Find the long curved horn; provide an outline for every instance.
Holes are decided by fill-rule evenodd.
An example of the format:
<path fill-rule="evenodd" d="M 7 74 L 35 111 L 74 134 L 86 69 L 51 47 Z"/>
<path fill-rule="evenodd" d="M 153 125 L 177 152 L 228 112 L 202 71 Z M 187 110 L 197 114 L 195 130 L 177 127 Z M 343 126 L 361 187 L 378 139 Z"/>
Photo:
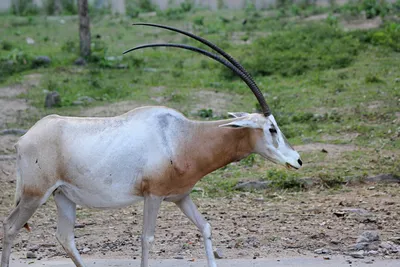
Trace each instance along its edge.
<path fill-rule="evenodd" d="M 261 91 L 251 76 L 239 62 L 238 62 L 231 56 L 220 48 L 214 44 L 203 38 L 188 32 L 175 28 L 168 26 L 156 24 L 148 23 L 133 23 L 133 25 L 151 26 L 165 29 L 180 33 L 190 37 L 208 46 L 220 54 L 224 57 L 232 64 L 236 67 L 248 77 L 250 81 L 256 89 L 253 91 L 257 98 L 257 99 L 264 98 L 264 96 L 262 95 Z M 269 116 L 271 113 L 269 108 L 264 99 L 265 106 L 259 101 L 262 109 L 265 116 Z"/>
<path fill-rule="evenodd" d="M 269 108 L 264 99 L 263 95 L 260 96 L 257 92 L 260 92 L 248 76 L 244 74 L 241 70 L 228 61 L 216 55 L 205 50 L 187 45 L 181 44 L 156 43 L 158 44 L 149 44 L 138 46 L 128 50 L 124 51 L 123 54 L 125 54 L 135 50 L 152 47 L 172 47 L 184 49 L 192 51 L 197 52 L 213 59 L 224 65 L 230 69 L 240 77 L 249 87 L 255 95 L 261 106 L 263 110 L 264 115 L 267 116 L 271 115 Z"/>

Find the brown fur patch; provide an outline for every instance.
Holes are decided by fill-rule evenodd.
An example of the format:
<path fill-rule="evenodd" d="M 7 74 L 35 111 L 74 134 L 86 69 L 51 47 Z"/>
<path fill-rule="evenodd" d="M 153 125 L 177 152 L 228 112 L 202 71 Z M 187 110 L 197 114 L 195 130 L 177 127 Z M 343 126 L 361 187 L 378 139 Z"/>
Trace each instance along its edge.
<path fill-rule="evenodd" d="M 246 128 L 241 129 L 221 128 L 217 125 L 225 123 L 221 122 L 195 123 L 191 131 L 191 136 L 187 136 L 186 142 L 180 145 L 180 151 L 175 155 L 173 159 L 166 159 L 163 167 L 160 172 L 155 171 L 149 175 L 145 176 L 134 186 L 133 193 L 140 196 L 149 195 L 163 196 L 180 195 L 187 193 L 202 177 L 211 172 L 234 161 L 240 160 L 252 152 L 257 141 L 262 133 L 262 130 Z"/>
<path fill-rule="evenodd" d="M 30 187 L 24 186 L 23 191 L 23 195 L 33 197 L 41 197 L 45 194 L 44 193 L 41 189 L 34 187 Z"/>

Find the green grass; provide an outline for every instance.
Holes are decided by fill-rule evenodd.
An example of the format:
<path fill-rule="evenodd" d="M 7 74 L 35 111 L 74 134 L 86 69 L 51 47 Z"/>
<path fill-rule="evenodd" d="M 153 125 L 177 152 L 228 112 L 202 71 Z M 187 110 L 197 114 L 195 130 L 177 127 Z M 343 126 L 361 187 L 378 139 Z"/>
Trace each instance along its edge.
<path fill-rule="evenodd" d="M 210 197 L 236 193 L 231 190 L 237 181 L 255 179 L 272 180 L 275 189 L 296 190 L 303 188 L 298 178 L 310 177 L 321 180 L 325 187 L 334 187 L 346 177 L 361 177 L 383 173 L 399 173 L 399 142 L 400 56 L 397 45 L 399 23 L 389 22 L 380 29 L 367 31 L 345 32 L 337 24 L 330 21 L 310 22 L 279 15 L 279 12 L 257 12 L 249 8 L 243 11 L 232 11 L 222 10 L 216 14 L 206 10 L 192 10 L 169 14 L 161 13 L 156 17 L 139 20 L 166 24 L 190 30 L 214 42 L 245 63 L 265 94 L 279 125 L 292 144 L 300 145 L 318 142 L 345 145 L 354 145 L 355 149 L 343 152 L 336 156 L 315 152 L 301 153 L 306 166 L 296 173 L 271 164 L 258 156 L 249 157 L 238 164 L 232 164 L 205 177 L 199 184 Z M 91 17 L 94 55 L 87 67 L 74 66 L 73 62 L 78 56 L 78 21 L 76 16 L 52 17 L 17 17 L 3 14 L 0 18 L 0 34 L 8 39 L 0 41 L 0 63 L 9 60 L 15 61 L 15 69 L 0 68 L 0 86 L 24 82 L 24 76 L 31 73 L 42 73 L 40 85 L 17 97 L 26 99 L 40 111 L 37 115 L 32 115 L 12 126 L 27 128 L 42 116 L 51 113 L 78 115 L 82 109 L 71 104 L 81 96 L 89 96 L 95 99 L 95 106 L 128 99 L 147 104 L 158 104 L 153 98 L 162 97 L 166 100 L 161 104 L 178 109 L 190 117 L 203 120 L 220 118 L 218 107 L 210 106 L 206 100 L 199 109 L 193 112 L 193 108 L 198 104 L 197 91 L 217 91 L 226 95 L 234 95 L 236 100 L 227 102 L 224 110 L 253 112 L 257 109 L 256 100 L 246 85 L 218 64 L 200 55 L 174 49 L 152 49 L 134 52 L 121 57 L 123 51 L 139 44 L 162 41 L 199 45 L 187 38 L 177 34 L 153 28 L 130 26 L 137 19 L 108 15 Z M 43 109 L 45 91 L 58 91 L 62 98 L 62 107 L 53 109 Z M 31 60 L 39 55 L 48 55 L 52 60 L 50 67 L 32 69 Z M 26 44 L 26 37 L 34 38 L 35 44 Z M 128 67 L 121 70 L 116 67 L 121 64 Z M 159 92 L 152 88 L 163 87 Z M 247 24 L 241 24 L 247 18 Z"/>

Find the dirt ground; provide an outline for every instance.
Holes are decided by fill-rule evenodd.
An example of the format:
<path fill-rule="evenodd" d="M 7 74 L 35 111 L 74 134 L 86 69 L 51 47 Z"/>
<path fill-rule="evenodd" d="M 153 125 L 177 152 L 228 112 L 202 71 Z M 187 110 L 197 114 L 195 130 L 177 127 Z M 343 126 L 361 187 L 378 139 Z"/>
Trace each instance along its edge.
<path fill-rule="evenodd" d="M 197 198 L 195 201 L 202 213 L 212 225 L 214 246 L 222 251 L 223 256 L 229 258 L 249 258 L 258 257 L 307 255 L 320 248 L 327 248 L 334 254 L 346 254 L 362 232 L 366 230 L 375 230 L 379 232 L 381 241 L 393 240 L 400 232 L 400 185 L 367 185 L 348 187 L 338 191 L 314 190 L 306 192 L 273 194 L 262 197 L 248 193 L 241 193 L 231 198 Z M 76 241 L 81 253 L 92 257 L 121 258 L 140 256 L 140 236 L 142 224 L 142 202 L 140 204 L 117 210 L 97 210 L 78 207 L 78 217 L 76 227 Z M 164 203 L 158 218 L 155 243 L 153 248 L 152 258 L 175 258 L 196 259 L 205 257 L 200 234 L 192 223 L 171 203 Z M 56 225 L 56 210 L 54 202 L 51 198 L 30 220 L 31 233 L 22 230 L 16 241 L 14 250 L 19 257 L 25 257 L 27 251 L 33 251 L 41 258 L 65 257 L 65 253 L 54 237 Z M 2 160 L 0 164 L 0 181 L 1 185 L 0 200 L 0 220 L 4 219 L 12 208 L 14 196 L 14 160 Z M 387 255 L 393 258 L 399 257 L 398 253 Z"/>
<path fill-rule="evenodd" d="M 348 186 L 336 191 L 314 189 L 306 192 L 277 192 L 262 196 L 251 193 L 239 193 L 229 198 L 195 198 L 199 209 L 212 226 L 214 247 L 220 249 L 224 258 L 261 258 L 273 255 L 286 256 L 313 254 L 316 249 L 326 248 L 331 254 L 346 254 L 351 252 L 352 248 L 360 234 L 367 230 L 373 230 L 379 233 L 380 241 L 389 241 L 395 243 L 400 241 L 400 184 L 363 184 L 356 186 Z M 123 258 L 140 256 L 140 238 L 142 223 L 142 203 L 134 206 L 116 210 L 97 210 L 78 207 L 76 229 L 75 233 L 77 245 L 82 254 L 97 258 Z M 201 236 L 193 224 L 170 202 L 162 206 L 158 219 L 155 242 L 151 258 L 179 258 L 192 259 L 205 258 Z M 26 257 L 27 251 L 33 251 L 39 259 L 66 257 L 66 254 L 54 237 L 56 226 L 56 210 L 54 202 L 51 197 L 48 202 L 39 209 L 29 221 L 32 229 L 31 234 L 22 229 L 14 245 L 15 257 Z M 14 206 L 15 176 L 14 144 L 19 137 L 12 135 L 0 136 L 0 221 L 4 220 Z M 1 125 L 13 120 L 20 111 L 32 108 L 25 102 L 7 94 L 10 90 L 2 88 L 0 94 Z M 377 246 L 377 255 L 393 258 L 400 258 L 400 251 L 388 253 L 380 251 Z M 126 103 L 106 106 L 108 110 L 114 106 L 119 110 L 125 110 Z M 35 84 L 36 76 L 32 76 L 31 83 L 26 84 L 25 89 L 18 88 L 22 92 Z M 92 115 L 103 114 L 101 109 L 94 107 Z M 330 149 L 338 153 L 345 152 L 332 144 Z M 0 244 L 4 233 L 0 230 Z M 302 146 L 303 151 L 311 148 Z"/>

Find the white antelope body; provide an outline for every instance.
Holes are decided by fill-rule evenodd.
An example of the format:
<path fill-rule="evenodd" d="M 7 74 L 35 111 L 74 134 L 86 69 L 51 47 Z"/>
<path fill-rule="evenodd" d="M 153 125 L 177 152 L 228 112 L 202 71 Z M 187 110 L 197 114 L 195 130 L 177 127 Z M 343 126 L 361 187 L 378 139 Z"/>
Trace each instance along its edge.
<path fill-rule="evenodd" d="M 205 175 L 231 162 L 239 160 L 252 153 L 257 153 L 274 162 L 298 169 L 302 164 L 299 155 L 287 142 L 272 114 L 231 113 L 235 118 L 228 120 L 205 122 L 190 120 L 177 111 L 164 107 L 143 107 L 131 111 L 120 116 L 107 118 L 81 118 L 50 115 L 37 122 L 17 143 L 17 174 L 16 207 L 4 223 L 4 235 L 1 267 L 9 267 L 9 259 L 14 238 L 20 229 L 25 226 L 28 220 L 39 206 L 53 193 L 58 210 L 57 239 L 77 266 L 85 266 L 75 246 L 73 231 L 77 204 L 84 206 L 100 208 L 114 208 L 126 206 L 144 200 L 141 267 L 148 267 L 149 247 L 153 241 L 157 214 L 162 201 L 173 201 L 202 232 L 209 267 L 216 267 L 211 241 L 211 228 L 199 212 L 189 196 L 191 189 Z"/>

